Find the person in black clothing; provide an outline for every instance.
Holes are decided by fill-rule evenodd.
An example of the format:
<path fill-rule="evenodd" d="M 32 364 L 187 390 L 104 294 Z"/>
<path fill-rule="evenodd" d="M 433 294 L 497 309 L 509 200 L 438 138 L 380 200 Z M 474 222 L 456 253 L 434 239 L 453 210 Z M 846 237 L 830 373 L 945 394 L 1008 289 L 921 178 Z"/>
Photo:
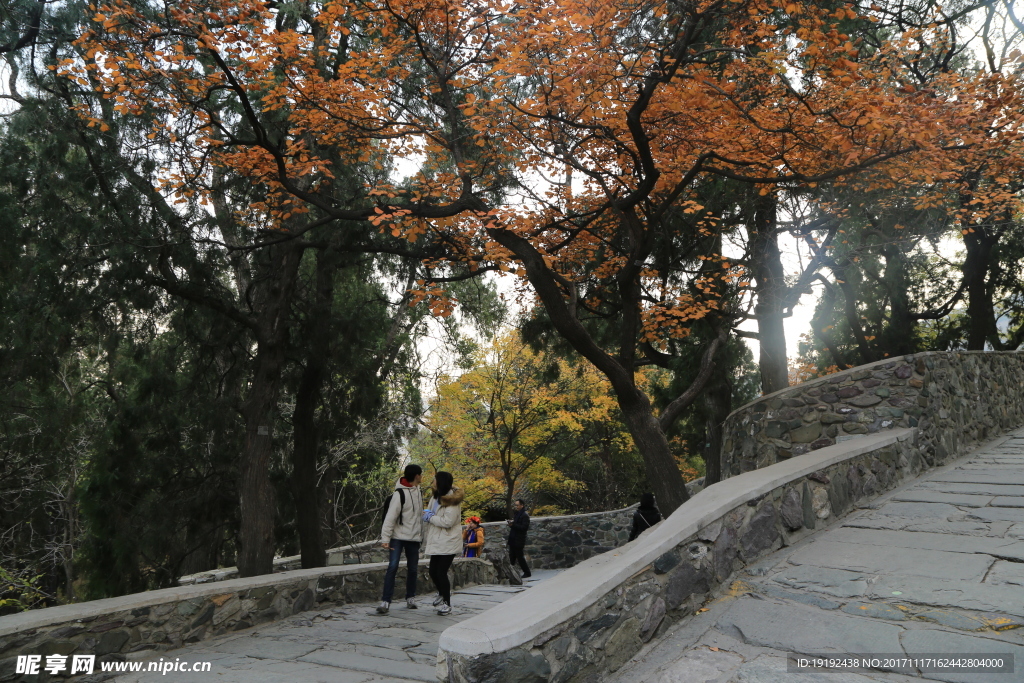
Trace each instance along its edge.
<path fill-rule="evenodd" d="M 523 499 L 517 499 L 513 505 L 514 511 L 513 519 L 506 521 L 510 527 L 510 533 L 508 538 L 509 560 L 512 564 L 518 563 L 522 571 L 523 578 L 528 578 L 532 575 L 526 563 L 524 552 L 526 541 L 526 537 L 530 522 Z"/>
<path fill-rule="evenodd" d="M 646 493 L 641 496 L 640 505 L 634 513 L 631 532 L 628 540 L 631 541 L 637 538 L 642 532 L 661 521 L 662 517 L 660 512 L 656 506 L 653 493 Z"/>

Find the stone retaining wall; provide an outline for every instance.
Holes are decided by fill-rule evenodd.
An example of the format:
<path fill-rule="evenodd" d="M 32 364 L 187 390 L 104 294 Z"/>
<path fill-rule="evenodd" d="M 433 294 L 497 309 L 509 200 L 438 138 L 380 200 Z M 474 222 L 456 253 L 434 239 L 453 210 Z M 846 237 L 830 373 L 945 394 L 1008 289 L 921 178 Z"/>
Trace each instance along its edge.
<path fill-rule="evenodd" d="M 15 657 L 20 654 L 96 654 L 98 660 L 123 659 L 131 653 L 168 650 L 324 606 L 379 601 L 382 591 L 386 563 L 312 569 L 159 590 L 107 599 L 30 611 L 0 618 L 0 680 L 7 681 L 15 669 Z M 452 568 L 456 587 L 496 582 L 495 569 L 485 560 L 458 558 Z M 430 586 L 426 564 L 419 564 L 419 586 Z M 400 567 L 396 585 L 404 585 L 406 568 Z"/>
<path fill-rule="evenodd" d="M 765 467 L 780 461 L 859 436 L 902 427 L 918 427 L 923 457 L 930 466 L 964 454 L 987 438 L 1024 424 L 1024 352 L 926 352 L 864 365 L 769 394 L 734 411 L 725 422 L 722 458 L 723 478 Z"/>
<path fill-rule="evenodd" d="M 724 481 L 695 496 L 666 520 L 623 548 L 593 558 L 502 603 L 502 620 L 485 613 L 445 630 L 440 639 L 437 680 L 456 683 L 505 683 L 585 681 L 598 674 L 615 671 L 647 642 L 678 620 L 691 618 L 713 592 L 740 569 L 847 514 L 857 506 L 919 474 L 928 464 L 912 429 L 897 429 L 836 445 Z"/>

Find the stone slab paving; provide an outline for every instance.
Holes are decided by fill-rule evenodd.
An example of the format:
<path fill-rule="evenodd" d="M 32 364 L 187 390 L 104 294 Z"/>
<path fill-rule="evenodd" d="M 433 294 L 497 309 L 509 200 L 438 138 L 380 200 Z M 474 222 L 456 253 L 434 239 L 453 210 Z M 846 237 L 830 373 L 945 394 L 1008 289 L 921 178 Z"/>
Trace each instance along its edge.
<path fill-rule="evenodd" d="M 264 683 L 292 681 L 307 683 L 378 683 L 420 681 L 434 682 L 438 639 L 445 628 L 498 605 L 513 595 L 555 574 L 560 570 L 536 570 L 524 587 L 493 585 L 471 587 L 454 592 L 452 615 L 438 616 L 430 604 L 434 594 L 421 595 L 417 610 L 406 609 L 404 601 L 392 603 L 390 614 L 378 615 L 375 611 L 376 604 L 355 604 L 300 613 L 289 619 L 170 651 L 131 660 L 142 662 L 145 669 L 151 661 L 211 662 L 210 672 L 128 673 L 111 676 L 95 675 L 92 680 L 116 680 L 120 683 Z"/>
<path fill-rule="evenodd" d="M 842 523 L 777 552 L 747 570 L 705 606 L 704 611 L 664 632 L 618 671 L 605 677 L 605 683 L 862 683 L 933 680 L 954 683 L 1024 683 L 1024 429 L 990 442 L 962 460 L 926 474 L 843 519 Z M 916 669 L 833 673 L 787 673 L 786 654 L 925 653 L 1014 653 L 1015 673 L 922 673 Z"/>

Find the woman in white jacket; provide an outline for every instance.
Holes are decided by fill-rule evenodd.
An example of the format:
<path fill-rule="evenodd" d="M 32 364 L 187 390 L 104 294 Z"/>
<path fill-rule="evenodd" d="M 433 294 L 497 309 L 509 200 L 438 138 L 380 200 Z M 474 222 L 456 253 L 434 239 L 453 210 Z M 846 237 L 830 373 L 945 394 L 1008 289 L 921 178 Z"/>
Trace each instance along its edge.
<path fill-rule="evenodd" d="M 462 490 L 454 487 L 452 473 L 438 471 L 432 484 L 433 491 L 427 508 L 423 514 L 423 520 L 426 524 L 425 553 L 430 556 L 429 574 L 438 592 L 438 614 L 446 615 L 451 613 L 451 587 L 448 578 L 448 572 L 456 556 L 462 553 L 462 529 L 461 506 L 464 496 Z"/>

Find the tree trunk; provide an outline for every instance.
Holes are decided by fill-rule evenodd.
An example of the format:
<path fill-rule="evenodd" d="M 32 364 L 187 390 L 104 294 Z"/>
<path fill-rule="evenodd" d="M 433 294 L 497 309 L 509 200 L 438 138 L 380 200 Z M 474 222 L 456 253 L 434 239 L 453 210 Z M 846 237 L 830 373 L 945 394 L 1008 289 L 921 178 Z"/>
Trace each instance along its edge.
<path fill-rule="evenodd" d="M 977 228 L 963 237 L 967 253 L 963 268 L 968 304 L 968 335 L 967 346 L 968 350 L 984 350 L 986 341 L 991 341 L 994 348 L 1000 348 L 995 311 L 988 280 L 992 257 L 997 238 L 988 235 L 983 228 Z"/>
<path fill-rule="evenodd" d="M 315 413 L 327 373 L 327 366 L 330 354 L 330 318 L 333 295 L 334 259 L 320 250 L 316 256 L 316 288 L 314 302 L 305 332 L 305 364 L 296 395 L 295 409 L 293 414 L 292 491 L 296 511 L 302 568 L 326 567 L 327 554 L 323 539 L 317 483 L 317 463 L 321 434 L 315 419 Z"/>
<path fill-rule="evenodd" d="M 606 438 L 602 438 L 597 450 L 598 456 L 601 461 L 604 477 L 598 482 L 604 484 L 604 489 L 599 498 L 599 505 L 594 505 L 594 501 L 590 501 L 591 507 L 586 511 L 601 511 L 610 509 L 618 504 L 620 487 L 616 475 L 611 452 Z"/>
<path fill-rule="evenodd" d="M 241 408 L 246 428 L 245 444 L 241 459 L 239 488 L 240 500 L 240 527 L 237 565 L 241 578 L 272 573 L 275 544 L 274 534 L 275 498 L 269 475 L 274 419 L 280 391 L 288 330 L 289 306 L 302 253 L 301 247 L 290 241 L 273 248 L 266 279 L 257 298 L 256 313 L 258 320 L 257 349 L 254 374 L 248 394 Z"/>
<path fill-rule="evenodd" d="M 721 481 L 721 454 L 724 437 L 723 425 L 730 412 L 732 387 L 728 377 L 730 369 L 724 362 L 716 363 L 715 374 L 705 390 L 703 398 L 706 412 L 705 423 L 705 487 Z"/>
<path fill-rule="evenodd" d="M 628 428 L 645 463 L 647 480 L 652 491 L 658 498 L 661 509 L 669 514 L 686 501 L 688 497 L 681 473 L 647 396 L 637 388 L 632 355 L 633 347 L 623 343 L 622 350 L 627 360 L 613 358 L 598 345 L 577 316 L 575 294 L 570 294 L 571 305 L 566 298 L 566 294 L 538 251 L 525 239 L 509 231 L 494 228 L 488 232 L 498 243 L 507 248 L 520 259 L 527 271 L 527 276 L 559 335 L 609 379 Z M 632 310 L 634 326 L 639 316 Z M 635 345 L 635 338 L 628 343 Z"/>
<path fill-rule="evenodd" d="M 891 311 L 888 337 L 885 343 L 891 355 L 905 355 L 914 353 L 918 350 L 914 343 L 917 321 L 912 317 L 911 304 L 909 297 L 909 286 L 907 279 L 905 255 L 897 244 L 885 246 L 882 252 L 886 263 L 885 267 L 884 282 L 890 298 L 890 307 Z"/>
<path fill-rule="evenodd" d="M 293 420 L 293 438 L 291 488 L 296 512 L 302 568 L 322 567 L 326 565 L 326 550 L 323 542 L 317 485 L 317 460 L 320 438 L 319 431 L 314 418 L 323 377 L 323 364 L 310 358 L 309 363 L 303 372 L 296 398 Z"/>
<path fill-rule="evenodd" d="M 837 263 L 833 263 L 831 267 L 836 278 L 838 286 L 843 294 L 843 308 L 847 323 L 857 346 L 860 364 L 867 364 L 879 359 L 879 355 L 868 339 L 862 324 L 858 304 L 859 297 L 857 290 L 846 269 Z"/>
<path fill-rule="evenodd" d="M 291 482 L 296 512 L 302 568 L 326 567 L 326 550 L 323 540 L 317 484 L 317 455 L 320 441 L 317 427 L 314 420 L 314 412 L 316 408 L 316 397 L 308 395 L 316 390 L 308 386 L 317 379 L 307 379 L 308 368 L 303 377 L 303 383 L 296 398 L 296 406 L 293 418 L 293 443 L 292 462 L 293 468 Z M 300 414 L 300 399 L 303 403 Z M 301 397 L 305 389 L 307 396 Z"/>
<path fill-rule="evenodd" d="M 755 313 L 758 324 L 759 354 L 762 393 L 767 394 L 789 387 L 783 310 L 784 300 L 787 292 L 781 255 L 777 240 L 777 200 L 773 193 L 754 197 L 754 215 L 750 223 L 752 273 L 755 279 L 757 299 Z"/>
<path fill-rule="evenodd" d="M 327 536 L 325 540 L 325 547 L 330 548 L 334 547 L 341 542 L 341 536 L 338 525 L 339 521 L 335 504 L 335 500 L 337 493 L 337 487 L 336 482 L 339 477 L 337 467 L 333 464 L 329 464 L 320 480 L 320 485 L 317 494 L 320 501 L 319 508 L 322 514 L 321 528 L 327 530 Z"/>
<path fill-rule="evenodd" d="M 240 522 L 238 567 L 241 578 L 272 573 L 275 543 L 274 538 L 275 497 L 269 475 L 274 414 L 280 387 L 280 378 L 284 355 L 280 345 L 260 344 L 257 354 L 256 375 L 242 409 L 246 425 L 246 437 L 240 472 Z"/>
<path fill-rule="evenodd" d="M 506 490 L 505 494 L 506 512 L 506 519 L 512 519 L 513 515 L 513 489 L 514 483 L 510 482 L 506 478 Z"/>
<path fill-rule="evenodd" d="M 655 496 L 659 507 L 666 516 L 673 512 L 688 499 L 685 483 L 661 426 L 655 417 L 648 399 L 640 390 L 636 389 L 632 392 L 616 391 L 618 403 L 635 444 L 644 459 L 648 487 Z"/>

